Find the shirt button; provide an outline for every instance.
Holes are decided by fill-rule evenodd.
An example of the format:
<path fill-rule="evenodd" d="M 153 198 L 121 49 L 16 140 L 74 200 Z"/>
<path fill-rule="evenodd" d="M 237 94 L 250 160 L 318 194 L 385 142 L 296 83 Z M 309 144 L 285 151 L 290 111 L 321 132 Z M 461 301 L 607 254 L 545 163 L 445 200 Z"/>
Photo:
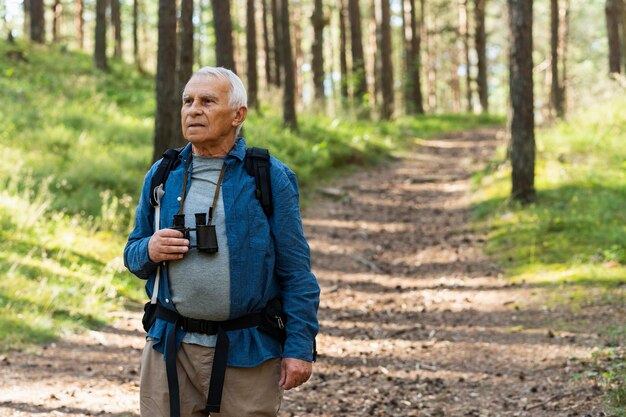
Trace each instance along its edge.
<path fill-rule="evenodd" d="M 170 301 L 167 297 L 165 301 L 167 302 L 165 303 L 167 303 L 171 302 Z"/>
<path fill-rule="evenodd" d="M 177 198 L 177 202 L 178 200 L 180 202 L 182 199 L 181 195 L 180 197 L 179 195 Z"/>

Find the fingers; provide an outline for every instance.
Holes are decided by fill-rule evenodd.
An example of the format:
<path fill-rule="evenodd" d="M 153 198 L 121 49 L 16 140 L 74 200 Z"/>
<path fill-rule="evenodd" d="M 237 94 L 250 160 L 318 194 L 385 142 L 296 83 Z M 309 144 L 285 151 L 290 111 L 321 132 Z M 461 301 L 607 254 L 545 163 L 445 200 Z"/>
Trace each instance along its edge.
<path fill-rule="evenodd" d="M 154 262 L 178 260 L 182 259 L 184 254 L 188 252 L 189 248 L 189 240 L 184 238 L 184 235 L 179 231 L 171 229 L 163 229 L 156 232 L 150 239 L 148 246 L 149 258 Z"/>

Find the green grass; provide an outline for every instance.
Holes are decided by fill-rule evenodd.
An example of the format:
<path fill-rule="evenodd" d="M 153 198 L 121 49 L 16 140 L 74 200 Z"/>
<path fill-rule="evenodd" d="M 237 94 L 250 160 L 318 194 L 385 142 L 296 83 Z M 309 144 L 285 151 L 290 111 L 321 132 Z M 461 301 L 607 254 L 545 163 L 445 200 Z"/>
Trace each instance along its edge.
<path fill-rule="evenodd" d="M 3 155 L 0 170 L 0 350 L 52 340 L 64 332 L 102 325 L 107 319 L 107 313 L 130 303 L 139 303 L 143 296 L 143 283 L 124 270 L 121 255 L 143 179 L 151 159 L 154 105 L 154 84 L 151 76 L 137 74 L 136 69 L 112 60 L 110 73 L 94 70 L 91 56 L 54 47 L 0 41 L 0 145 Z M 283 130 L 276 107 L 266 104 L 261 113 L 251 112 L 245 126 L 248 144 L 266 147 L 295 170 L 305 195 L 320 184 L 351 169 L 387 160 L 415 143 L 437 134 L 504 122 L 499 116 L 445 115 L 401 118 L 393 122 L 358 121 L 341 115 L 334 118 L 299 114 L 300 133 Z"/>
<path fill-rule="evenodd" d="M 475 199 L 474 210 L 476 227 L 488 231 L 487 251 L 503 265 L 509 279 L 547 287 L 549 291 L 548 303 L 554 306 L 569 308 L 575 313 L 587 307 L 605 306 L 622 319 L 609 317 L 596 331 L 611 339 L 610 345 L 623 347 L 626 342 L 626 325 L 623 319 L 626 298 L 626 156 L 626 99 L 618 98 L 599 106 L 583 110 L 568 120 L 537 132 L 537 155 L 536 174 L 537 202 L 526 206 L 510 201 L 510 169 L 501 157 L 475 176 Z M 608 371 L 606 386 L 614 404 L 625 407 L 626 385 L 623 375 L 624 357 L 620 366 Z"/>

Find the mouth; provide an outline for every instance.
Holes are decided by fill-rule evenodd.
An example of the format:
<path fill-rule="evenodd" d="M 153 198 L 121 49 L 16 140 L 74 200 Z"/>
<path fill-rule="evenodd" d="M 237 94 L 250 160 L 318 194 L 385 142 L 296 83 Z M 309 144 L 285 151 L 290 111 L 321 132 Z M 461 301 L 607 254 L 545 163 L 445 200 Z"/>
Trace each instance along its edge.
<path fill-rule="evenodd" d="M 201 123 L 197 123 L 198 122 L 194 123 L 191 123 L 187 124 L 188 129 L 189 128 L 200 127 L 205 127 L 205 125 Z"/>

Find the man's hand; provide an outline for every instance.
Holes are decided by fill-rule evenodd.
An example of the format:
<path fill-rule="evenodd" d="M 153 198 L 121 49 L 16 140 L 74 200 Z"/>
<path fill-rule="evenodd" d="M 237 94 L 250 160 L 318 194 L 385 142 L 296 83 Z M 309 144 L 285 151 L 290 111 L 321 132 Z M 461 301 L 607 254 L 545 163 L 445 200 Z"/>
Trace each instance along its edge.
<path fill-rule="evenodd" d="M 185 239 L 183 233 L 179 231 L 171 229 L 161 229 L 152 235 L 149 241 L 148 248 L 148 254 L 151 261 L 158 263 L 164 261 L 178 260 L 182 259 L 184 254 L 189 251 L 189 240 Z"/>
<path fill-rule="evenodd" d="M 312 372 L 312 364 L 313 363 L 293 358 L 282 358 L 281 365 L 280 380 L 279 385 L 282 389 L 287 390 L 297 387 L 301 385 L 308 380 Z"/>

